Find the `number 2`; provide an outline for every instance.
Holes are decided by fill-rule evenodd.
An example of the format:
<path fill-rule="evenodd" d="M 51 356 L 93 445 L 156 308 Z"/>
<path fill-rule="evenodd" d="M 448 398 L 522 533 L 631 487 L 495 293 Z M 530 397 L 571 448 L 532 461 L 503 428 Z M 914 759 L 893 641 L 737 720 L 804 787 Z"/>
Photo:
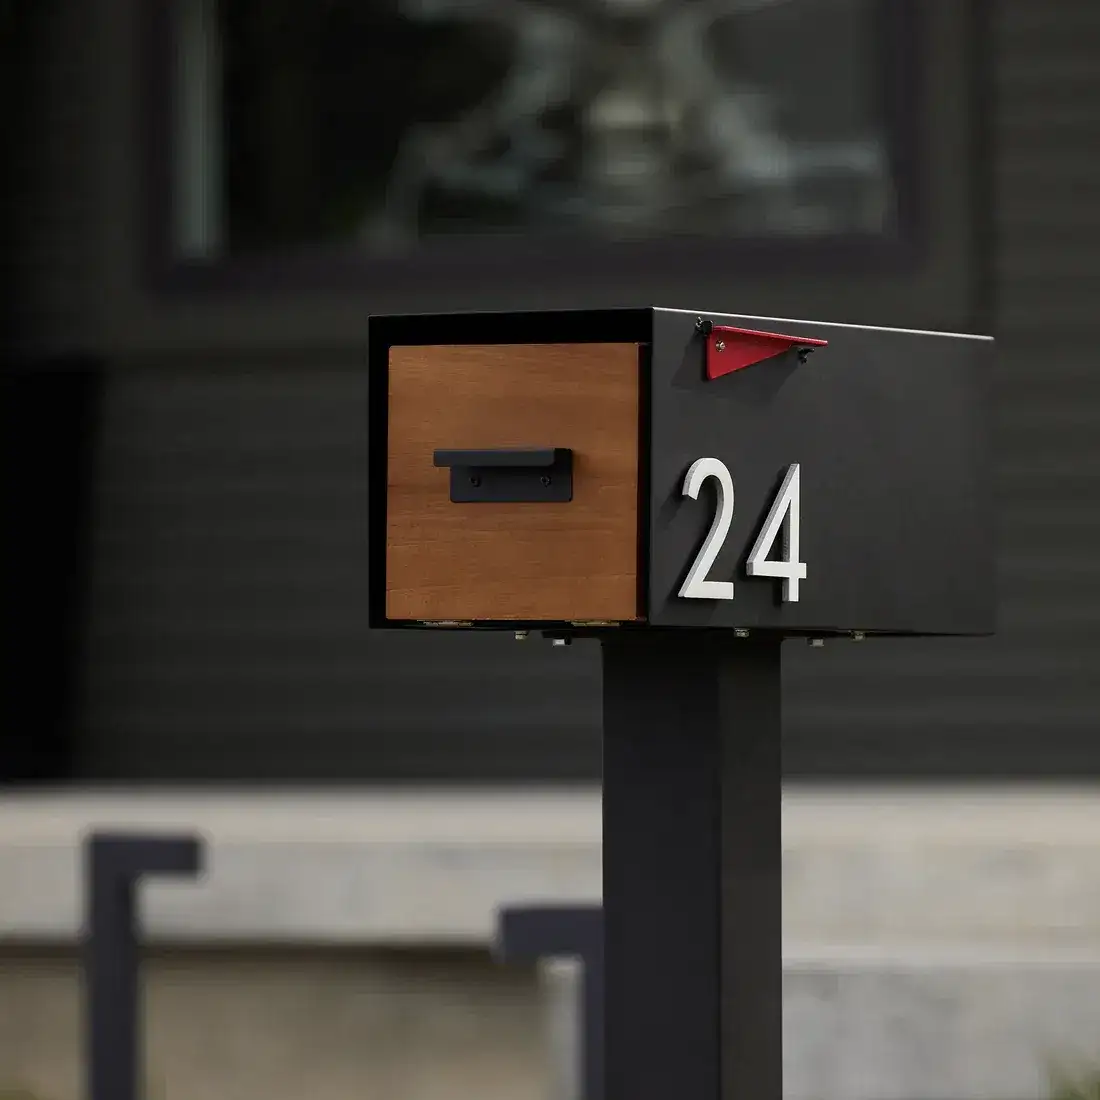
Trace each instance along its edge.
<path fill-rule="evenodd" d="M 788 469 L 759 535 L 747 559 L 746 572 L 749 577 L 771 577 L 783 580 L 782 596 L 783 602 L 797 602 L 799 598 L 799 581 L 806 579 L 806 564 L 799 561 L 800 545 L 800 465 L 792 464 Z M 732 476 L 724 463 L 714 458 L 702 458 L 695 461 L 689 469 L 683 485 L 683 495 L 696 500 L 706 479 L 712 477 L 717 481 L 718 493 L 717 507 L 710 530 L 679 591 L 682 598 L 733 600 L 734 582 L 707 579 L 707 574 L 717 557 L 728 534 L 733 518 L 734 491 Z M 773 561 L 767 557 L 781 531 L 783 557 Z"/>
<path fill-rule="evenodd" d="M 734 493 L 732 477 L 725 464 L 714 458 L 700 458 L 693 463 L 686 476 L 683 487 L 683 495 L 696 500 L 704 482 L 712 477 L 716 480 L 718 488 L 717 508 L 708 534 L 680 589 L 679 596 L 687 598 L 732 600 L 734 596 L 734 581 L 718 581 L 706 579 L 706 575 L 720 551 L 729 531 L 733 515 Z"/>

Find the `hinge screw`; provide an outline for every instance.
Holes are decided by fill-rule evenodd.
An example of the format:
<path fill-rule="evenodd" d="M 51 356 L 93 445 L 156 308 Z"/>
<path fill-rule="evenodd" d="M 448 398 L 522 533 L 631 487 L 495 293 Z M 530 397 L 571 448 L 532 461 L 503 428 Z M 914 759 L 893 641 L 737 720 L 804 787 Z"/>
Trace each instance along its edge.
<path fill-rule="evenodd" d="M 814 648 L 820 648 L 824 647 L 825 643 L 824 639 L 820 638 L 813 638 L 809 640 L 809 645 Z"/>
<path fill-rule="evenodd" d="M 528 638 L 529 632 L 525 630 L 519 630 L 515 632 L 515 640 L 519 641 L 523 641 Z"/>
<path fill-rule="evenodd" d="M 748 629 L 742 628 L 737 628 L 734 632 L 736 637 L 741 639 L 748 638 L 750 633 Z"/>
<path fill-rule="evenodd" d="M 720 340 L 715 341 L 714 347 L 717 352 L 722 352 L 725 348 L 726 345 L 724 340 L 718 339 Z"/>

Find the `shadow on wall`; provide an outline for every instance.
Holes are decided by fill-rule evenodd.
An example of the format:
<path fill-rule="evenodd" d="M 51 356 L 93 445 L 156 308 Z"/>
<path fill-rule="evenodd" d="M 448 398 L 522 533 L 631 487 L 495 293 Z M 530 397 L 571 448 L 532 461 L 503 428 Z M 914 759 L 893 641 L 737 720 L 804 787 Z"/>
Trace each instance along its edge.
<path fill-rule="evenodd" d="M 104 377 L 98 361 L 75 357 L 21 365 L 7 365 L 2 378 L 2 432 L 4 557 L 4 709 L 6 734 L 0 747 L 0 782 L 50 782 L 67 777 L 72 751 L 70 732 L 83 639 L 82 630 L 90 548 L 89 525 L 95 450 Z"/>

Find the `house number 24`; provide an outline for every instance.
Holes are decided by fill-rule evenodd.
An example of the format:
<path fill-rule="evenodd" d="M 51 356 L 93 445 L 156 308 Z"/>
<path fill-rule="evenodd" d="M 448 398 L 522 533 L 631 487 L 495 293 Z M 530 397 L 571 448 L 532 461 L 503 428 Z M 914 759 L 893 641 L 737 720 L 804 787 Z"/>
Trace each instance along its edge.
<path fill-rule="evenodd" d="M 760 533 L 747 559 L 746 572 L 749 577 L 769 577 L 783 580 L 782 599 L 786 602 L 797 602 L 799 598 L 799 582 L 806 578 L 806 565 L 799 560 L 800 544 L 800 464 L 792 464 L 788 468 Z M 729 600 L 734 599 L 734 581 L 717 580 L 706 577 L 726 540 L 732 522 L 734 506 L 734 489 L 732 476 L 727 466 L 717 458 L 699 458 L 691 465 L 684 480 L 683 496 L 697 499 L 705 480 L 713 477 L 717 486 L 717 508 L 709 531 L 679 591 L 682 598 Z M 782 555 L 773 561 L 768 556 L 780 534 Z"/>

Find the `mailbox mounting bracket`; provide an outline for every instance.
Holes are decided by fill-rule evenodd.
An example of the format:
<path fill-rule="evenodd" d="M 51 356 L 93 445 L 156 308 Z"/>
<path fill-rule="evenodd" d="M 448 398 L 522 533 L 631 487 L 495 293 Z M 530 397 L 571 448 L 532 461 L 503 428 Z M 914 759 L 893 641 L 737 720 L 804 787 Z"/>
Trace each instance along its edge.
<path fill-rule="evenodd" d="M 573 494 L 572 453 L 571 448 L 499 448 L 476 450 L 442 449 L 434 451 L 434 466 L 450 469 L 450 500 L 455 503 L 570 502 Z"/>

